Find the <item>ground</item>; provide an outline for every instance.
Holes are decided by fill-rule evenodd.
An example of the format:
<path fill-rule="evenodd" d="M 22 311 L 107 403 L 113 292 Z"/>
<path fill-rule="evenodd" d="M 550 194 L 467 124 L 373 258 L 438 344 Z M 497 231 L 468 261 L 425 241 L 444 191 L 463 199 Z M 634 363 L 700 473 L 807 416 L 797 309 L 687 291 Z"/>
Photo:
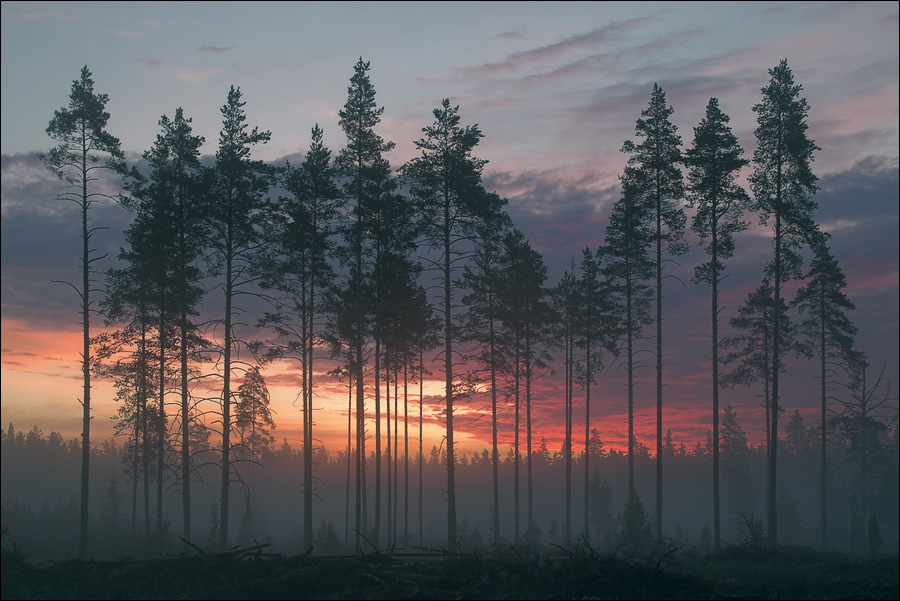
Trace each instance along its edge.
<path fill-rule="evenodd" d="M 413 554 L 384 553 L 335 557 L 267 555 L 263 546 L 212 554 L 197 554 L 138 561 L 68 561 L 33 567 L 22 556 L 4 552 L 2 567 L 2 599 L 431 599 L 754 599 L 900 599 L 897 555 L 866 560 L 799 549 L 752 555 L 731 550 L 714 556 L 675 552 L 654 560 L 605 556 L 588 551 L 568 552 L 553 548 L 540 554 L 510 547 L 501 552 L 452 554 L 426 552 Z"/>

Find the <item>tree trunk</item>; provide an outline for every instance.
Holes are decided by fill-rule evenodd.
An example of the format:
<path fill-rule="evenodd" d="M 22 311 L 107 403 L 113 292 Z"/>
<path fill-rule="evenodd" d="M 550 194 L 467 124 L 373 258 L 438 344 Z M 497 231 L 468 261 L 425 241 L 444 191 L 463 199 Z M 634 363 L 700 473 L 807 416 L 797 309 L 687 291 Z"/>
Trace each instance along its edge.
<path fill-rule="evenodd" d="M 455 545 L 457 537 L 457 516 L 455 491 L 455 457 L 453 415 L 453 392 L 452 385 L 453 377 L 452 364 L 453 366 L 451 282 L 451 228 L 450 204 L 448 198 L 444 206 L 444 310 L 445 354 L 444 359 L 445 369 L 446 426 L 447 448 L 447 491 L 448 503 L 447 522 L 449 544 Z"/>
<path fill-rule="evenodd" d="M 656 225 L 657 229 L 656 242 L 656 324 L 657 328 L 656 345 L 656 370 L 657 374 L 656 391 L 657 400 L 656 415 L 657 420 L 656 445 L 656 537 L 658 545 L 662 540 L 663 474 L 663 455 L 662 451 L 663 437 L 663 415 L 662 330 L 662 237 L 661 196 L 657 191 L 656 200 Z"/>
<path fill-rule="evenodd" d="M 718 261 L 718 243 L 716 221 L 714 217 L 711 246 L 712 292 L 712 370 L 713 402 L 713 502 L 714 524 L 714 552 L 718 553 L 721 549 L 721 511 L 720 488 L 719 407 L 719 379 L 718 370 L 719 366 L 718 351 L 718 282 L 719 278 L 717 269 Z"/>
<path fill-rule="evenodd" d="M 90 481 L 90 434 L 91 420 L 90 329 L 90 266 L 91 262 L 89 245 L 90 233 L 88 222 L 88 212 L 89 202 L 87 188 L 88 176 L 87 172 L 88 156 L 86 148 L 82 153 L 82 199 L 81 203 L 82 221 L 82 292 L 83 345 L 82 354 L 83 399 L 81 483 L 80 498 L 80 523 L 79 558 L 84 561 L 88 559 L 89 551 L 89 513 Z"/>
<path fill-rule="evenodd" d="M 822 551 L 828 551 L 827 499 L 827 473 L 826 454 L 827 432 L 827 393 L 826 379 L 827 375 L 826 366 L 826 339 L 825 314 L 826 308 L 824 282 L 820 291 L 820 318 L 821 322 L 820 341 L 820 365 L 821 389 L 821 428 L 820 461 L 821 466 L 820 475 L 820 524 Z"/>
<path fill-rule="evenodd" d="M 222 455 L 220 525 L 220 547 L 223 551 L 228 548 L 229 534 L 230 460 L 230 435 L 231 375 L 232 319 L 233 285 L 232 257 L 230 252 L 226 259 L 225 319 L 224 330 L 224 343 L 222 409 Z"/>

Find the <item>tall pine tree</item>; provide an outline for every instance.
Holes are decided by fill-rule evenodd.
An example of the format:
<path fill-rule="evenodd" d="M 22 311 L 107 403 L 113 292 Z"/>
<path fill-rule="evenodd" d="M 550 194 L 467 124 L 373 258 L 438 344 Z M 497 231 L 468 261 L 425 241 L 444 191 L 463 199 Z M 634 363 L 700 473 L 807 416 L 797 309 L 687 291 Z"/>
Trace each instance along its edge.
<path fill-rule="evenodd" d="M 515 491 L 516 509 L 515 522 L 518 527 L 518 467 L 519 457 L 518 444 L 521 421 L 521 404 L 524 398 L 525 420 L 525 443 L 527 520 L 526 534 L 533 542 L 537 532 L 537 525 L 534 518 L 534 489 L 533 450 L 534 432 L 533 407 L 535 382 L 544 374 L 552 357 L 549 353 L 550 324 L 554 323 L 555 317 L 547 298 L 548 292 L 544 285 L 547 277 L 547 269 L 542 257 L 519 230 L 513 228 L 505 234 L 503 240 L 503 264 L 501 316 L 513 351 L 512 366 L 515 404 Z"/>
<path fill-rule="evenodd" d="M 498 396 L 499 392 L 498 375 L 501 369 L 503 340 L 500 327 L 501 251 L 501 235 L 510 225 L 508 217 L 504 214 L 504 218 L 497 223 L 490 222 L 486 223 L 470 265 L 465 266 L 462 283 L 469 293 L 461 300 L 467 308 L 461 327 L 462 341 L 474 343 L 476 347 L 473 354 L 481 369 L 488 371 L 488 382 L 491 398 L 491 455 L 493 492 L 491 511 L 491 521 L 494 545 L 500 545 L 500 513 L 499 500 L 500 496 L 499 475 L 500 461 L 498 431 Z"/>
<path fill-rule="evenodd" d="M 147 178 L 135 177 L 129 186 L 136 201 L 140 203 L 137 222 L 142 221 L 156 232 L 148 237 L 157 248 L 132 249 L 132 252 L 151 252 L 143 261 L 157 273 L 159 320 L 171 322 L 173 339 L 167 342 L 165 328 L 160 331 L 160 358 L 168 352 L 174 352 L 173 362 L 177 367 L 180 399 L 178 417 L 180 423 L 179 434 L 180 475 L 182 500 L 183 536 L 191 541 L 191 481 L 193 472 L 191 450 L 192 427 L 197 413 L 189 390 L 198 349 L 208 344 L 199 334 L 198 327 L 193 321 L 204 293 L 198 264 L 205 249 L 202 188 L 203 170 L 200 163 L 200 150 L 205 138 L 193 135 L 191 121 L 179 106 L 172 119 L 164 115 L 159 122 L 160 130 L 153 148 L 143 154 L 150 168 Z"/>
<path fill-rule="evenodd" d="M 213 255 L 214 266 L 220 274 L 224 300 L 223 316 L 215 322 L 221 329 L 221 374 L 223 381 L 221 397 L 221 422 L 222 430 L 219 544 L 226 549 L 229 543 L 229 505 L 231 474 L 231 433 L 233 422 L 231 413 L 234 393 L 232 379 L 238 357 L 235 353 L 241 345 L 241 338 L 235 335 L 236 317 L 242 310 L 235 302 L 238 296 L 251 290 L 257 279 L 254 268 L 263 241 L 260 230 L 266 217 L 267 195 L 272 183 L 272 169 L 261 161 L 250 158 L 253 148 L 269 141 L 272 133 L 255 128 L 249 129 L 240 89 L 232 86 L 221 110 L 223 121 L 207 206 L 208 239 Z"/>
<path fill-rule="evenodd" d="M 622 197 L 614 204 L 605 232 L 604 243 L 597 252 L 603 259 L 602 272 L 611 283 L 613 296 L 623 323 L 622 329 L 627 378 L 628 450 L 628 497 L 635 495 L 634 476 L 635 441 L 634 434 L 634 402 L 636 341 L 642 337 L 644 327 L 651 322 L 650 308 L 653 292 L 647 283 L 653 276 L 654 266 L 647 252 L 652 234 L 649 222 L 650 214 L 646 204 L 639 201 L 638 191 L 630 178 L 622 176 Z"/>
<path fill-rule="evenodd" d="M 742 168 L 750 162 L 742 157 L 743 151 L 729 125 L 729 117 L 720 110 L 717 98 L 711 98 L 707 106 L 706 114 L 694 131 L 695 136 L 692 148 L 686 150 L 685 157 L 688 168 L 688 202 L 696 209 L 691 226 L 709 256 L 709 260 L 695 268 L 695 281 L 711 284 L 712 353 L 711 357 L 712 379 L 713 494 L 714 552 L 721 549 L 719 470 L 719 337 L 718 331 L 719 299 L 719 285 L 724 277 L 724 260 L 734 255 L 734 235 L 746 229 L 749 224 L 741 218 L 749 206 L 750 199 L 745 190 L 736 181 Z"/>
<path fill-rule="evenodd" d="M 823 237 L 814 246 L 814 255 L 806 283 L 797 293 L 793 303 L 806 318 L 801 322 L 801 329 L 819 357 L 821 439 L 820 444 L 820 531 L 822 550 L 828 550 L 827 492 L 827 433 L 829 392 L 833 390 L 836 377 L 835 367 L 840 366 L 847 370 L 851 367 L 854 357 L 853 345 L 857 329 L 846 313 L 856 308 L 843 291 L 847 283 L 843 272 Z"/>
<path fill-rule="evenodd" d="M 772 400 L 772 373 L 777 370 L 781 375 L 787 371 L 785 359 L 788 352 L 797 357 L 809 357 L 809 350 L 796 334 L 797 325 L 792 322 L 785 299 L 780 299 L 780 309 L 777 313 L 780 324 L 782 354 L 776 363 L 773 345 L 776 312 L 773 286 L 769 280 L 764 280 L 759 287 L 749 293 L 743 305 L 737 309 L 739 314 L 729 319 L 729 323 L 736 333 L 722 339 L 721 344 L 724 349 L 730 349 L 722 359 L 724 365 L 735 365 L 730 371 L 721 376 L 720 383 L 728 387 L 762 382 L 763 388 L 763 405 L 765 412 L 766 434 L 766 447 L 771 446 L 772 434 L 771 430 L 773 405 Z"/>
<path fill-rule="evenodd" d="M 101 302 L 107 327 L 120 329 L 96 337 L 101 343 L 97 355 L 99 371 L 115 378 L 116 400 L 121 402 L 116 417 L 116 432 L 131 429 L 132 476 L 134 484 L 133 528 L 136 528 L 137 481 L 142 480 L 143 520 L 147 539 L 151 536 L 151 499 L 150 490 L 152 447 L 154 437 L 158 440 L 159 422 L 152 383 L 158 380 L 155 363 L 158 356 L 154 351 L 153 336 L 157 322 L 153 314 L 154 292 L 152 284 L 152 262 L 160 258 L 145 248 L 142 221 L 137 217 L 124 233 L 128 248 L 122 248 L 118 256 L 122 266 L 108 270 L 106 277 L 106 296 Z"/>
<path fill-rule="evenodd" d="M 771 274 L 774 297 L 774 309 L 772 349 L 774 359 L 772 369 L 770 444 L 767 457 L 767 531 L 769 547 L 774 549 L 777 544 L 778 529 L 777 508 L 777 466 L 780 366 L 782 352 L 781 314 L 784 282 L 800 276 L 802 260 L 799 250 L 816 236 L 817 229 L 813 220 L 813 212 L 817 205 L 813 199 L 818 179 L 811 170 L 814 152 L 819 149 L 807 136 L 809 106 L 805 98 L 800 97 L 802 86 L 795 84 L 792 73 L 785 58 L 775 67 L 769 70 L 770 81 L 762 90 L 762 101 L 753 107 L 758 125 L 755 131 L 757 146 L 753 158 L 754 170 L 749 179 L 761 225 L 771 224 L 773 232 L 773 259 L 768 268 Z"/>
<path fill-rule="evenodd" d="M 345 105 L 339 112 L 339 124 L 347 138 L 347 145 L 340 150 L 335 162 L 344 180 L 344 196 L 351 203 L 349 220 L 344 235 L 343 260 L 349 271 L 349 280 L 344 293 L 348 313 L 344 322 L 352 357 L 351 364 L 355 372 L 351 376 L 356 388 L 356 445 L 357 449 L 356 484 L 356 549 L 361 550 L 361 536 L 368 530 L 365 497 L 366 472 L 365 467 L 365 371 L 364 346 L 371 316 L 368 306 L 370 298 L 370 270 L 367 241 L 372 206 L 381 194 L 383 183 L 390 178 L 390 166 L 382 156 L 394 147 L 394 143 L 383 140 L 374 128 L 380 123 L 384 108 L 377 106 L 375 99 L 376 92 L 369 76 L 370 64 L 360 57 L 354 67 Z M 376 408 L 376 443 L 379 447 L 379 455 L 376 459 L 376 487 L 380 486 L 380 417 Z M 376 490 L 376 530 L 380 521 L 380 490 Z"/>
<path fill-rule="evenodd" d="M 591 424 L 591 392 L 596 373 L 603 367 L 602 355 L 604 351 L 615 358 L 618 354 L 618 343 L 623 335 L 611 282 L 602 276 L 601 252 L 593 252 L 589 247 L 584 249 L 581 264 L 581 276 L 576 283 L 577 307 L 575 321 L 574 346 L 583 350 L 582 359 L 575 364 L 575 381 L 585 390 L 584 483 L 591 482 L 590 460 L 592 455 L 590 451 L 592 431 Z M 591 534 L 590 487 L 585 483 L 584 492 L 584 516 L 583 535 L 589 539 Z"/>
<path fill-rule="evenodd" d="M 313 543 L 313 407 L 314 389 L 313 382 L 316 344 L 322 336 L 322 322 L 326 315 L 328 306 L 322 298 L 322 292 L 333 279 L 334 273 L 330 260 L 334 252 L 336 227 L 341 202 L 330 150 L 323 143 L 323 130 L 317 125 L 312 129 L 310 146 L 300 167 L 287 163 L 281 173 L 281 183 L 288 195 L 279 197 L 271 223 L 271 239 L 277 241 L 266 255 L 262 286 L 281 291 L 282 295 L 273 300 L 276 310 L 265 315 L 261 321 L 272 328 L 277 338 L 270 346 L 268 357 L 295 360 L 301 369 L 301 403 L 304 471 L 303 482 L 303 546 L 309 549 Z"/>
<path fill-rule="evenodd" d="M 559 330 L 557 337 L 562 345 L 564 354 L 564 414 L 565 418 L 563 451 L 565 470 L 565 508 L 564 541 L 568 542 L 571 538 L 572 476 L 573 409 L 574 393 L 574 369 L 575 365 L 574 352 L 575 325 L 579 302 L 577 287 L 578 279 L 575 274 L 574 258 L 557 285 L 551 292 L 551 301 L 559 319 L 557 326 Z"/>
<path fill-rule="evenodd" d="M 626 141 L 621 151 L 631 154 L 623 177 L 632 181 L 640 203 L 646 204 L 651 214 L 651 242 L 655 268 L 656 326 L 657 424 L 656 485 L 656 542 L 662 541 L 663 473 L 663 410 L 663 357 L 662 324 L 664 253 L 671 257 L 682 255 L 689 249 L 684 242 L 685 213 L 681 203 L 684 193 L 683 177 L 680 167 L 682 163 L 681 138 L 677 133 L 677 127 L 669 120 L 675 109 L 666 105 L 665 92 L 655 83 L 650 103 L 636 122 L 635 133 L 640 142 Z"/>
<path fill-rule="evenodd" d="M 477 125 L 460 126 L 459 106 L 453 106 L 445 98 L 439 108 L 433 109 L 434 123 L 422 129 L 425 136 L 415 142 L 419 155 L 401 167 L 401 174 L 410 182 L 412 195 L 419 203 L 422 221 L 422 233 L 425 244 L 437 253 L 430 260 L 430 265 L 437 273 L 441 288 L 441 311 L 443 319 L 443 356 L 445 387 L 447 458 L 447 536 L 451 544 L 456 542 L 457 525 L 454 426 L 454 363 L 457 358 L 453 343 L 457 340 L 453 294 L 461 260 L 471 253 L 470 239 L 479 232 L 478 227 L 486 220 L 497 218 L 505 201 L 484 189 L 481 178 L 485 160 L 476 158 L 473 153 L 483 135 Z"/>
<path fill-rule="evenodd" d="M 105 109 L 109 96 L 95 92 L 91 71 L 84 65 L 79 78 L 72 82 L 68 106 L 55 111 L 46 129 L 46 134 L 58 144 L 41 158 L 47 168 L 66 183 L 66 191 L 59 194 L 58 198 L 75 203 L 81 214 L 81 285 L 68 283 L 80 297 L 83 334 L 82 361 L 83 396 L 81 400 L 82 410 L 82 446 L 79 539 L 79 557 L 83 560 L 88 559 L 89 547 L 88 529 L 89 521 L 91 394 L 91 315 L 95 310 L 91 298 L 96 263 L 105 257 L 97 255 L 91 244 L 93 235 L 98 228 L 90 224 L 90 208 L 97 203 L 110 198 L 97 183 L 105 169 L 120 172 L 124 169 L 124 155 L 120 147 L 120 141 L 106 130 L 110 115 Z"/>

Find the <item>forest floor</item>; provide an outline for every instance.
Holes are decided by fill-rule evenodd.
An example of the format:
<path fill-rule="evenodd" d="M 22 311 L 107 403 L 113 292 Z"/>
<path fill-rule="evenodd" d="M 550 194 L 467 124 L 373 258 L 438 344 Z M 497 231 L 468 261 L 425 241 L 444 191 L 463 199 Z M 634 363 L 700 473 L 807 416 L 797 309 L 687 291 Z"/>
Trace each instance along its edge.
<path fill-rule="evenodd" d="M 32 567 L 22 555 L 4 550 L 2 561 L 2 599 L 376 599 L 899 599 L 898 555 L 864 559 L 815 552 L 807 548 L 786 548 L 774 553 L 748 553 L 733 548 L 716 555 L 674 552 L 653 560 L 612 557 L 584 551 L 569 554 L 558 548 L 548 548 L 541 554 L 510 549 L 494 553 L 380 553 L 364 555 L 323 557 L 311 555 L 284 556 L 264 553 L 265 545 L 219 553 L 202 553 L 147 560 L 67 561 Z"/>

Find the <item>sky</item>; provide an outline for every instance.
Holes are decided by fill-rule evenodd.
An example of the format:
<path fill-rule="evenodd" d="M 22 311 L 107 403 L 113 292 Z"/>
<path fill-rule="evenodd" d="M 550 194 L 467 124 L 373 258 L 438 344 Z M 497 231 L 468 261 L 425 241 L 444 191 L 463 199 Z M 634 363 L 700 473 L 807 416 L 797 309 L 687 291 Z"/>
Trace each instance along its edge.
<path fill-rule="evenodd" d="M 214 155 L 224 101 L 232 84 L 241 89 L 249 124 L 272 132 L 271 141 L 253 152 L 256 159 L 300 161 L 316 124 L 324 128 L 324 142 L 335 154 L 345 143 L 337 120 L 358 58 L 371 62 L 369 75 L 384 113 L 376 132 L 397 146 L 386 156 L 395 168 L 415 156 L 415 143 L 444 97 L 459 107 L 462 125 L 477 124 L 485 136 L 474 153 L 486 161 L 484 185 L 507 199 L 513 221 L 545 259 L 552 286 L 584 248 L 599 246 L 627 157 L 620 150 L 658 83 L 674 111 L 671 118 L 687 147 L 711 97 L 717 97 L 749 159 L 754 151 L 755 105 L 773 67 L 786 58 L 809 106 L 808 135 L 819 147 L 812 167 L 819 180 L 817 222 L 831 234 L 831 248 L 848 278 L 845 291 L 856 306 L 857 346 L 896 388 L 898 380 L 898 229 L 898 2 L 225 2 L 3 2 L 0 8 L 2 214 L 2 423 L 60 431 L 68 438 L 80 435 L 80 328 L 77 296 L 59 281 L 78 280 L 80 231 L 74 206 L 56 198 L 62 184 L 37 159 L 54 144 L 44 131 L 54 111 L 67 104 L 71 84 L 86 64 L 92 72 L 97 92 L 108 94 L 109 129 L 133 162 L 155 141 L 159 118 L 180 107 L 206 141 L 202 153 Z M 705 259 L 696 247 L 669 269 L 664 294 L 664 427 L 689 448 L 711 428 L 709 288 L 691 282 L 692 267 Z M 771 251 L 771 230 L 756 225 L 740 236 L 722 292 L 723 325 L 758 284 Z M 625 442 L 625 376 L 619 364 L 610 364 L 592 392 L 592 424 L 610 448 Z M 298 378 L 287 370 L 266 372 L 276 413 L 276 438 L 299 444 Z M 797 409 L 810 427 L 818 421 L 814 364 L 792 360 L 781 401 L 790 416 Z M 343 448 L 347 391 L 335 381 L 322 389 L 317 425 L 327 450 Z M 102 269 L 112 267 L 131 215 L 120 206 L 100 205 L 93 216 Z M 535 399 L 535 427 L 560 449 L 562 380 L 550 374 L 541 380 Z M 652 359 L 645 353 L 636 396 L 637 438 L 652 448 L 655 429 L 655 386 Z M 765 428 L 757 386 L 724 391 L 722 405 L 733 404 L 752 443 L 761 440 Z M 457 440 L 464 453 L 489 447 L 489 423 L 478 400 L 461 410 Z M 111 435 L 115 407 L 110 382 L 96 381 L 94 394 L 94 441 Z M 426 382 L 426 444 L 440 444 L 439 382 Z M 584 428 L 581 391 L 576 392 L 576 432 Z"/>

